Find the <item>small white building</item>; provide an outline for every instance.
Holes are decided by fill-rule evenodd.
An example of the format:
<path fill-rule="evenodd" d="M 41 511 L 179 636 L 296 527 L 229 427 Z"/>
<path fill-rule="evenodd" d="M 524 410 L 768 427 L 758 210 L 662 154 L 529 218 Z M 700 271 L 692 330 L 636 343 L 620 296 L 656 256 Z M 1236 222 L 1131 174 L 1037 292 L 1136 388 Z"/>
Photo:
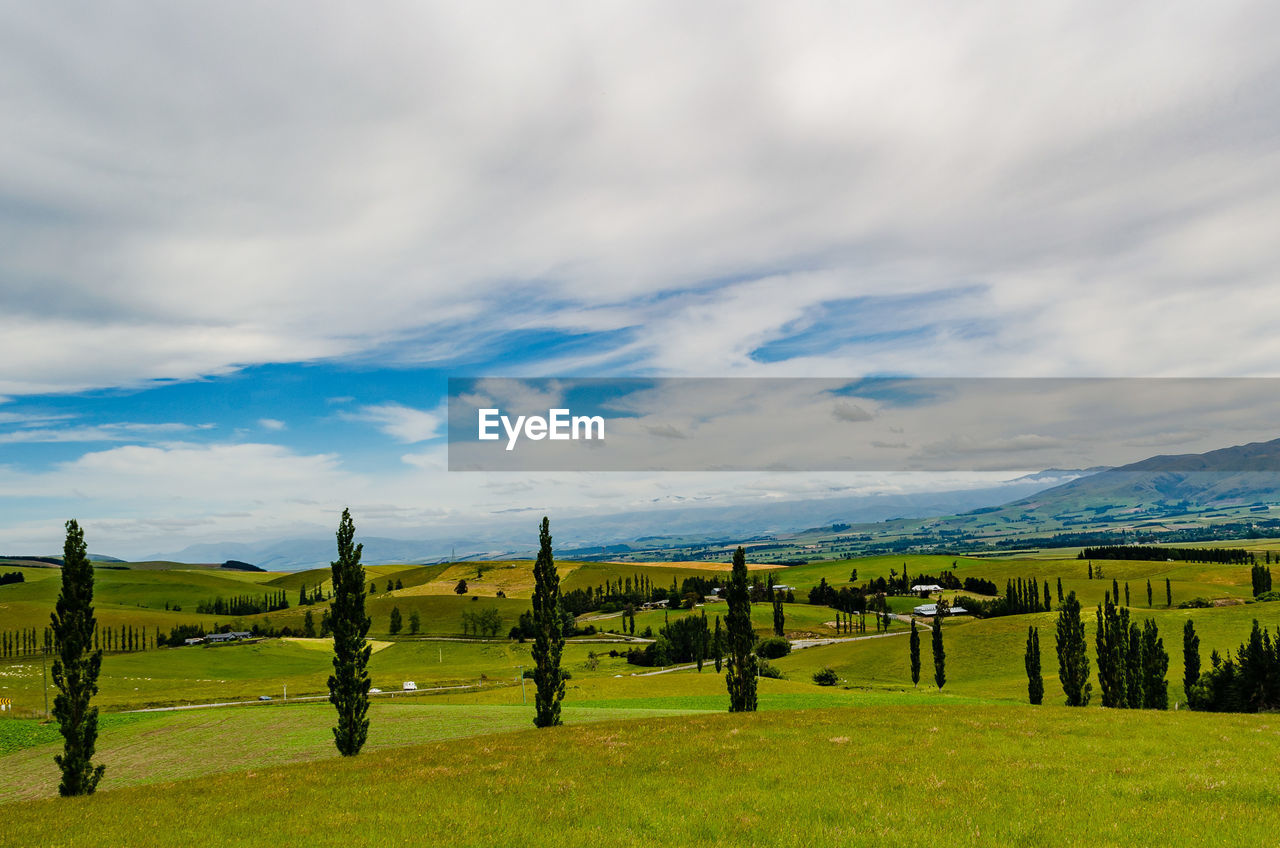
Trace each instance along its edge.
<path fill-rule="evenodd" d="M 910 591 L 915 594 L 926 594 L 934 592 L 939 592 L 943 591 L 943 587 L 935 584 L 918 584 L 912 586 Z"/>
<path fill-rule="evenodd" d="M 913 612 L 916 616 L 932 617 L 937 614 L 937 604 L 927 604 L 914 607 Z M 968 613 L 966 609 L 962 607 L 949 607 L 946 611 L 948 615 L 955 615 Z"/>

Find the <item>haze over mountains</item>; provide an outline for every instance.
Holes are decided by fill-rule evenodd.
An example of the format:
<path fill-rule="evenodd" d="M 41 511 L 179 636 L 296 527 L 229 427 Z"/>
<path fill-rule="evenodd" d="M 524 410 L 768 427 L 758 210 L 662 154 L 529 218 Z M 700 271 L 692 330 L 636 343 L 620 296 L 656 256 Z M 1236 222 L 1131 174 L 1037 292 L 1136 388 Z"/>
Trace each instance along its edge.
<path fill-rule="evenodd" d="M 899 518 L 916 518 L 954 513 L 1005 503 L 1095 470 L 1052 470 L 1009 481 L 1001 486 L 933 493 L 866 495 L 775 502 L 736 506 L 695 505 L 646 509 L 603 515 L 558 518 L 553 524 L 557 550 L 563 554 L 653 539 L 714 540 L 793 532 L 810 527 L 837 523 L 870 523 Z M 462 527 L 456 534 L 413 539 L 362 536 L 365 564 L 434 562 L 456 557 L 461 560 L 530 555 L 536 551 L 536 509 L 487 524 Z M 270 570 L 294 570 L 328 565 L 334 555 L 333 538 L 299 538 L 250 543 L 229 542 L 191 545 L 178 551 L 156 554 L 147 558 L 184 562 L 219 562 L 229 559 L 245 560 Z"/>
<path fill-rule="evenodd" d="M 1050 469 L 993 487 L 931 493 L 847 496 L 731 506 L 697 505 L 644 509 L 598 516 L 562 517 L 555 522 L 557 548 L 563 555 L 600 556 L 635 548 L 747 539 L 844 524 L 861 525 L 932 518 L 947 529 L 990 533 L 990 528 L 1045 522 L 1060 528 L 1108 517 L 1158 519 L 1197 510 L 1280 503 L 1280 443 L 1279 439 L 1194 454 L 1156 456 L 1118 468 Z M 454 534 L 411 539 L 370 536 L 362 538 L 366 564 L 435 562 L 450 559 L 486 559 L 532 555 L 536 509 L 517 516 L 462 527 Z M 156 553 L 147 559 L 209 564 L 238 559 L 271 570 L 296 570 L 327 565 L 334 558 L 332 537 L 195 544 L 177 551 Z"/>

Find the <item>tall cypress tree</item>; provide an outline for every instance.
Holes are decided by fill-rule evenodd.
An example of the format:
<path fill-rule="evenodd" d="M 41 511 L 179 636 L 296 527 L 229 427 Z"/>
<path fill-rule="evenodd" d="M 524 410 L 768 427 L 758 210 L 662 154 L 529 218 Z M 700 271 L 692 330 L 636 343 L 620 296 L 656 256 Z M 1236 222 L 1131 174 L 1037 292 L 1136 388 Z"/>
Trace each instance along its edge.
<path fill-rule="evenodd" d="M 1147 599 L 1149 608 L 1153 606 L 1153 592 L 1151 583 L 1149 579 L 1146 581 Z"/>
<path fill-rule="evenodd" d="M 1089 681 L 1090 669 L 1080 604 L 1076 597 L 1075 592 L 1071 591 L 1060 608 L 1056 629 L 1056 647 L 1059 669 L 1059 679 L 1065 694 L 1067 706 L 1086 706 L 1090 700 L 1092 685 Z"/>
<path fill-rule="evenodd" d="M 64 562 L 61 571 L 61 591 L 51 616 L 55 655 L 52 667 L 53 682 L 59 691 L 54 700 L 53 713 L 64 740 L 64 753 L 53 758 L 63 773 L 58 792 L 63 796 L 92 795 L 106 767 L 92 764 L 96 744 L 98 709 L 89 705 L 91 697 L 98 692 L 97 682 L 103 653 L 90 647 L 96 623 L 93 606 L 94 575 L 92 566 L 87 557 L 83 533 L 75 519 L 65 524 Z"/>
<path fill-rule="evenodd" d="M 1166 676 L 1169 662 L 1168 654 L 1165 650 L 1155 620 L 1147 619 L 1144 623 L 1142 634 L 1142 674 L 1143 708 L 1165 710 L 1168 706 L 1168 700 Z"/>
<path fill-rule="evenodd" d="M 934 677 L 936 685 L 941 690 L 944 686 L 946 681 L 945 660 L 945 650 L 943 645 L 942 628 L 943 604 L 940 599 L 935 608 L 935 613 L 932 626 L 932 649 L 935 673 Z"/>
<path fill-rule="evenodd" d="M 1184 657 L 1184 692 L 1189 703 L 1191 689 L 1198 680 L 1200 675 L 1200 660 L 1199 651 L 1200 641 L 1192 622 L 1189 618 L 1184 625 L 1183 649 Z"/>
<path fill-rule="evenodd" d="M 1041 669 L 1040 649 L 1037 628 L 1029 626 L 1024 661 L 1024 665 L 1028 678 L 1028 688 L 1029 700 L 1032 705 L 1040 705 L 1043 699 L 1044 687 Z"/>
<path fill-rule="evenodd" d="M 911 622 L 910 641 L 910 664 L 911 678 L 914 686 L 918 686 L 920 676 L 921 666 L 920 639 L 917 625 L 914 617 Z"/>
<path fill-rule="evenodd" d="M 1063 589 L 1062 584 L 1061 577 L 1057 577 L 1057 599 L 1059 604 L 1063 603 L 1064 597 Z"/>
<path fill-rule="evenodd" d="M 1143 691 L 1144 683 L 1144 674 L 1142 648 L 1142 632 L 1136 622 L 1129 623 L 1128 608 L 1125 608 L 1123 617 L 1127 632 L 1126 667 L 1125 671 L 1126 681 L 1126 707 L 1133 709 L 1142 709 L 1145 700 Z"/>
<path fill-rule="evenodd" d="M 1130 585 L 1128 581 L 1126 581 L 1124 590 L 1125 602 L 1125 607 L 1130 607 Z"/>
<path fill-rule="evenodd" d="M 338 559 L 331 563 L 333 591 L 329 620 L 334 642 L 333 673 L 329 678 L 330 701 L 336 708 L 338 721 L 333 730 L 336 746 L 342 756 L 357 755 L 366 741 L 369 723 L 367 716 L 370 679 L 366 669 L 372 649 L 365 639 L 372 620 L 365 613 L 366 586 L 361 562 L 362 544 L 354 544 L 354 525 L 348 509 L 344 509 L 337 532 Z"/>
<path fill-rule="evenodd" d="M 555 566 L 548 517 L 543 517 L 539 533 L 540 549 L 534 568 L 535 587 L 533 597 L 533 614 L 535 633 L 533 648 L 536 714 L 534 721 L 535 726 L 542 728 L 561 724 L 560 713 L 562 700 L 565 693 L 565 684 L 560 665 L 564 643 L 564 626 L 558 573 Z"/>
<path fill-rule="evenodd" d="M 778 637 L 784 637 L 785 620 L 785 616 L 783 604 L 785 597 L 783 593 L 775 590 L 772 592 L 773 622 L 774 635 Z"/>
<path fill-rule="evenodd" d="M 1127 684 L 1129 679 L 1127 658 L 1129 643 L 1129 628 L 1127 609 L 1117 609 L 1109 593 L 1097 610 L 1097 627 L 1095 636 L 1098 661 L 1098 675 L 1101 688 L 1102 706 L 1107 707 L 1124 708 L 1128 705 Z"/>
<path fill-rule="evenodd" d="M 714 634 L 712 640 L 712 653 L 717 673 L 721 672 L 723 667 L 723 637 L 721 627 L 721 620 L 718 614 L 715 621 Z"/>
<path fill-rule="evenodd" d="M 1171 584 L 1170 579 L 1166 577 L 1166 607 L 1170 607 L 1172 603 Z"/>
<path fill-rule="evenodd" d="M 730 701 L 729 712 L 754 712 L 757 708 L 757 659 L 753 652 L 755 637 L 750 618 L 750 591 L 748 583 L 744 548 L 738 547 L 734 553 L 732 571 L 726 594 L 728 609 L 726 624 L 728 646 L 726 679 Z"/>

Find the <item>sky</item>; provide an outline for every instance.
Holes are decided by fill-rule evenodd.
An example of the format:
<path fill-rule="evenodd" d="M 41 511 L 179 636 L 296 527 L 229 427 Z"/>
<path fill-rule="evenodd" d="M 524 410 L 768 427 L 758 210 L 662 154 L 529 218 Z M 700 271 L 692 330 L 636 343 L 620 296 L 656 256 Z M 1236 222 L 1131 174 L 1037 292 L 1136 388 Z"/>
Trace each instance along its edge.
<path fill-rule="evenodd" d="M 817 496 L 937 484 L 855 474 L 448 473 L 445 399 L 449 377 L 1279 377 L 1280 55 L 1280 7 L 1268 2 L 1178 3 L 511 3 L 1 4 L 0 14 L 0 552 L 45 554 L 60 549 L 64 519 L 81 519 L 92 551 L 130 557 L 202 542 L 326 535 L 349 504 L 362 531 L 409 539 L 518 508 L 580 515 L 683 502 Z"/>

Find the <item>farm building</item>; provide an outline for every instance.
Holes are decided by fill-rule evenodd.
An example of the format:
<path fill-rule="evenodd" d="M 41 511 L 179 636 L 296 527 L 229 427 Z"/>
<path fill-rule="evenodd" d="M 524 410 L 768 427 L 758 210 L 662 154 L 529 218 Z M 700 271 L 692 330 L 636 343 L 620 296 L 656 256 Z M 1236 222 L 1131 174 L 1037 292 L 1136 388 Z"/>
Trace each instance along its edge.
<path fill-rule="evenodd" d="M 186 643 L 191 644 L 206 643 L 204 644 L 222 643 L 247 639 L 252 637 L 252 633 L 247 631 L 233 631 L 225 633 L 213 633 L 201 638 L 187 639 Z"/>
<path fill-rule="evenodd" d="M 937 614 L 937 604 L 927 604 L 915 607 L 913 613 L 920 616 L 931 617 Z M 966 613 L 967 609 L 960 607 L 951 607 L 946 609 L 946 613 L 950 615 L 957 615 Z"/>

